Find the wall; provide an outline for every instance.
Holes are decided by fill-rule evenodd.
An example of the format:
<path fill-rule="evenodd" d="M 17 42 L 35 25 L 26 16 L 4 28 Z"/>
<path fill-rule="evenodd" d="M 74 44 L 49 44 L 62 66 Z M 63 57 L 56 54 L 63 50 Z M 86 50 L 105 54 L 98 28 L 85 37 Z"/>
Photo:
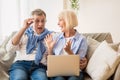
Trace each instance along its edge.
<path fill-rule="evenodd" d="M 0 38 L 4 36 L 5 38 L 5 36 L 11 34 L 9 33 L 15 30 L 17 30 L 18 27 L 19 29 L 19 24 L 20 26 L 19 21 L 19 9 L 16 7 L 19 5 L 17 0 L 13 1 L 15 0 L 10 1 L 10 0 L 5 1 L 7 0 L 0 0 L 0 5 L 1 3 L 0 8 L 0 29 L 1 37 Z"/>
<path fill-rule="evenodd" d="M 0 44 L 2 43 L 2 35 L 1 34 L 2 34 L 0 30 Z M 1 18 L 0 20 L 0 27 L 1 25 Z M 1 6 L 1 0 L 0 2 L 0 8 Z M 0 16 L 1 14 L 1 8 L 0 10 Z M 2 28 L 1 29 L 2 31 Z"/>
<path fill-rule="evenodd" d="M 120 41 L 120 27 L 119 29 L 120 23 L 120 0 L 80 0 L 80 11 L 78 12 L 79 24 L 78 30 L 81 32 L 111 32 L 115 43 Z M 41 8 L 42 9 L 46 12 L 47 16 L 47 21 L 46 26 L 47 28 L 52 30 L 59 31 L 59 28 L 57 24 L 58 20 L 57 15 L 58 17 L 58 13 L 63 9 L 63 1 L 67 1 L 65 0 L 50 0 L 52 1 L 46 0 L 34 0 L 36 1 L 30 0 L 11 1 L 7 0 L 7 3 L 6 0 L 0 0 L 0 15 L 2 16 L 0 19 L 0 37 L 2 36 L 1 34 L 4 33 L 4 35 L 9 35 L 13 28 L 15 30 L 19 28 L 23 25 L 23 20 L 26 18 L 30 17 L 30 13 L 33 9 L 37 8 Z M 12 11 L 8 11 L 9 7 Z M 10 30 L 6 31 L 6 29 L 7 28 Z M 5 23 L 3 24 L 1 26 L 1 23 Z M 6 16 L 3 16 L 4 15 Z"/>
<path fill-rule="evenodd" d="M 113 37 L 114 42 L 120 42 L 120 30 L 119 32 L 120 28 L 120 7 L 119 3 L 120 5 L 120 0 L 80 0 L 80 9 L 78 17 L 79 17 L 79 22 L 80 26 L 77 28 L 82 32 L 111 32 L 111 33 Z"/>

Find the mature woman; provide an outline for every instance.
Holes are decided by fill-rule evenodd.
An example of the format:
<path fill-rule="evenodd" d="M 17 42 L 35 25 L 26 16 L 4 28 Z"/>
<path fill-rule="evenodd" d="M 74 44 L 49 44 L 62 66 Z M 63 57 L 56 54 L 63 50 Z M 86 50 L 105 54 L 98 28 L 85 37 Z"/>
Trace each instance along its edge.
<path fill-rule="evenodd" d="M 86 38 L 82 35 L 75 29 L 74 29 L 77 25 L 78 27 L 78 22 L 76 14 L 73 11 L 69 10 L 63 10 L 59 15 L 58 24 L 61 29 L 61 32 L 59 33 L 57 33 L 53 35 L 47 35 L 45 39 L 46 44 L 48 49 L 48 54 L 51 55 L 80 55 L 80 75 L 78 76 L 67 76 L 69 77 L 59 76 L 53 77 L 50 79 L 55 80 L 67 80 L 65 79 L 70 80 L 84 80 L 83 69 L 86 67 L 87 63 L 87 59 L 85 58 L 87 51 L 87 47 L 88 47 L 87 43 Z"/>

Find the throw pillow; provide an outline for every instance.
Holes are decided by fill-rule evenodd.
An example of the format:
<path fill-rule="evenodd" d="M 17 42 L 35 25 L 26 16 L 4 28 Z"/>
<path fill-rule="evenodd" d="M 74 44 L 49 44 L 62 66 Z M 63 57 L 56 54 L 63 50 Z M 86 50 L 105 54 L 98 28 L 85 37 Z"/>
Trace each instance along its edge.
<path fill-rule="evenodd" d="M 88 37 L 87 40 L 88 45 L 87 58 L 89 60 L 97 47 L 99 46 L 101 42 L 96 41 L 98 40 L 93 39 L 90 37 Z M 120 43 L 109 43 L 109 44 L 111 47 L 112 48 L 116 51 L 118 51 L 118 50 Z"/>
<path fill-rule="evenodd" d="M 87 57 L 88 61 L 91 57 L 96 48 L 99 46 L 100 42 L 97 41 L 97 40 L 90 38 L 92 37 L 87 37 L 88 48 L 87 55 Z"/>
<path fill-rule="evenodd" d="M 5 47 L 8 41 L 8 37 L 6 37 L 2 43 L 0 47 L 0 60 L 3 58 L 6 53 L 6 51 Z"/>
<path fill-rule="evenodd" d="M 0 61 L 2 58 L 2 56 L 3 58 L 6 53 L 6 50 L 4 48 L 0 48 Z"/>
<path fill-rule="evenodd" d="M 88 63 L 87 67 L 86 68 L 87 73 L 90 75 L 93 80 L 107 80 L 114 72 L 117 66 L 120 61 L 120 54 L 118 53 L 110 47 L 106 41 L 104 41 L 101 43 L 100 44 L 94 52 Z"/>

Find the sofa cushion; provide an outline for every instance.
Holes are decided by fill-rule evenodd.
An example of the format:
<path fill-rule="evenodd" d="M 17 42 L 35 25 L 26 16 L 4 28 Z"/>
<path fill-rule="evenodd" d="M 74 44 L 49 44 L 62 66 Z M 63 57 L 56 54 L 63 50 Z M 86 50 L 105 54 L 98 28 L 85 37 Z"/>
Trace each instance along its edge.
<path fill-rule="evenodd" d="M 82 33 L 86 38 L 89 37 L 90 37 L 100 42 L 104 41 L 105 40 L 109 43 L 113 43 L 112 37 L 111 33 L 107 32 L 109 33 Z"/>
<path fill-rule="evenodd" d="M 0 61 L 0 80 L 9 80 L 9 77 L 5 69 L 6 67 L 7 69 L 6 64 L 4 64 L 4 63 L 1 59 Z"/>
<path fill-rule="evenodd" d="M 86 68 L 87 73 L 90 75 L 93 80 L 107 80 L 114 72 L 117 66 L 120 61 L 120 54 L 118 53 L 110 47 L 106 41 L 104 41 L 101 43 L 100 44 L 94 52 L 88 63 L 87 67 Z"/>

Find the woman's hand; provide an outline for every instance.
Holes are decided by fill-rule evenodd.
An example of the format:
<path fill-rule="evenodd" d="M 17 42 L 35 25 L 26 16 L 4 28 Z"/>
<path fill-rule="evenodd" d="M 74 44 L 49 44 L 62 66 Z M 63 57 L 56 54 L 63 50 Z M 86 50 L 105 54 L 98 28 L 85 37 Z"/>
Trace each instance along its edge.
<path fill-rule="evenodd" d="M 54 46 L 56 42 L 56 40 L 55 42 L 52 38 L 52 34 L 48 34 L 45 38 L 46 39 L 44 39 L 48 50 L 48 54 L 51 54 Z"/>
<path fill-rule="evenodd" d="M 71 55 L 72 54 L 74 53 L 72 52 L 71 47 L 72 41 L 69 40 L 66 44 L 64 48 L 64 49 L 67 53 Z"/>
<path fill-rule="evenodd" d="M 87 63 L 87 58 L 85 57 L 81 59 L 80 60 L 80 68 L 82 71 L 85 67 L 86 69 Z"/>

